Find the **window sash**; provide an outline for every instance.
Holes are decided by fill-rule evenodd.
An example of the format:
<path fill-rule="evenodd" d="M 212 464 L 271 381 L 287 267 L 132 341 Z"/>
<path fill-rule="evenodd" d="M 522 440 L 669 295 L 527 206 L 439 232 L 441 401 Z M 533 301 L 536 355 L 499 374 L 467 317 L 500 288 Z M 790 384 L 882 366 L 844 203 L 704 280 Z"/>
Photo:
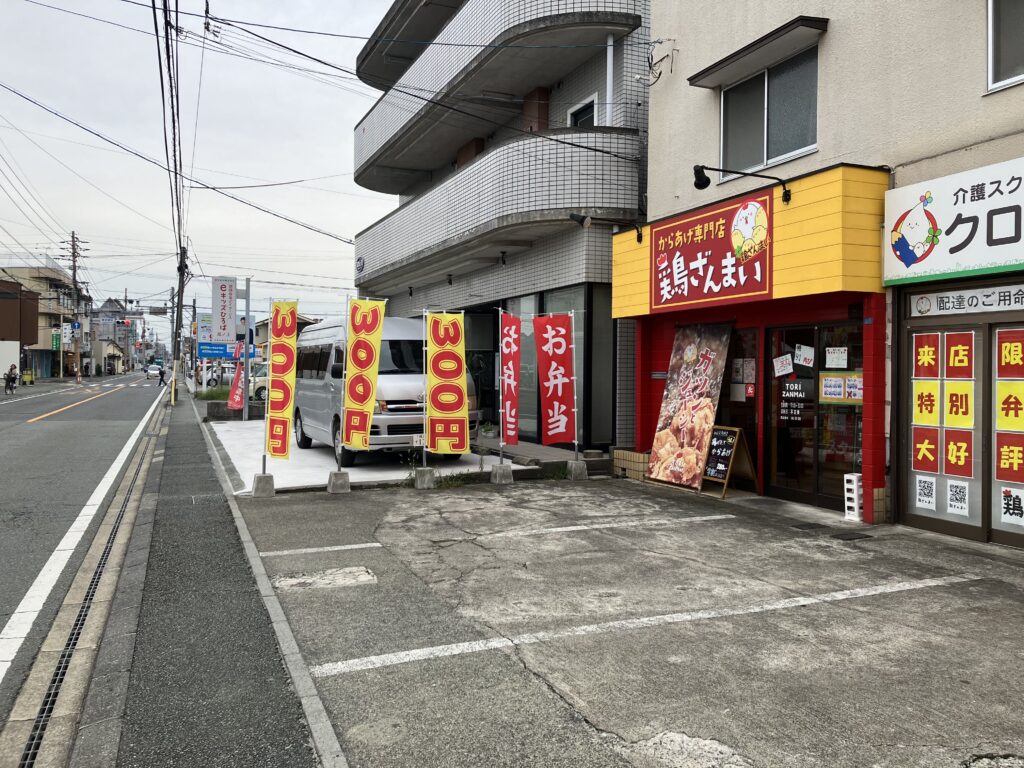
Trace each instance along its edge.
<path fill-rule="evenodd" d="M 987 0 L 987 46 L 988 50 L 987 61 L 987 78 L 989 91 L 996 90 L 1024 82 L 1024 73 L 997 80 L 997 75 L 996 49 L 997 45 L 995 25 L 996 15 L 996 4 L 1002 0 Z"/>

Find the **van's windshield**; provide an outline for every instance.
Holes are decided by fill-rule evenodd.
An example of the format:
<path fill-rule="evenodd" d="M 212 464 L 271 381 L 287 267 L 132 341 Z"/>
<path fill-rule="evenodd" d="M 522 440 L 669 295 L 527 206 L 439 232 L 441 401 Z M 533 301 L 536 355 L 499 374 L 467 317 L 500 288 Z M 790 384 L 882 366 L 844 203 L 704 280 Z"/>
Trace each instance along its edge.
<path fill-rule="evenodd" d="M 385 340 L 381 344 L 381 351 L 379 367 L 379 374 L 423 374 L 423 342 L 419 340 Z"/>

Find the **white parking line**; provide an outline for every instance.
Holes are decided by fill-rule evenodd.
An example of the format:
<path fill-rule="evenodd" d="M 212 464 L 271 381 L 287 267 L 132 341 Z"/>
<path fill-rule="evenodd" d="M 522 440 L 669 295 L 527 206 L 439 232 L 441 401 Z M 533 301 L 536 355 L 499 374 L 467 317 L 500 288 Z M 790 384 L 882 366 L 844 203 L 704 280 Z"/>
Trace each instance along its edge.
<path fill-rule="evenodd" d="M 669 525 L 680 523 L 701 522 L 728 519 L 732 519 L 736 516 L 729 514 L 703 516 L 634 520 L 604 523 L 587 524 L 550 528 L 544 528 L 521 530 L 513 530 L 482 535 L 490 537 L 516 537 L 589 530 L 596 530 L 621 527 L 631 527 Z"/>
<path fill-rule="evenodd" d="M 15 403 L 31 399 L 58 394 L 72 394 L 80 390 L 76 387 L 70 386 L 66 389 L 62 389 L 36 394 L 18 397 L 16 396 L 6 396 L 0 401 L 0 405 Z"/>
<path fill-rule="evenodd" d="M 138 439 L 162 398 L 158 396 L 140 421 L 72 524 L 54 550 L 0 633 L 0 684 L 64 569 L 100 507 L 104 498 L 130 457 Z"/>
<path fill-rule="evenodd" d="M 317 665 L 310 669 L 312 676 L 320 678 L 396 665 L 420 660 L 461 655 L 494 649 L 534 644 L 565 638 L 636 630 L 667 625 L 768 612 L 813 605 L 975 581 L 982 577 L 971 575 L 951 576 L 883 584 L 875 586 L 784 599 L 731 608 L 713 609 L 651 616 L 586 625 L 557 630 L 430 647 Z"/>
<path fill-rule="evenodd" d="M 363 543 L 361 544 L 343 545 L 309 548 L 260 552 L 261 557 L 289 556 L 296 555 L 315 554 L 340 551 L 370 548 L 377 548 L 383 546 L 379 543 Z"/>

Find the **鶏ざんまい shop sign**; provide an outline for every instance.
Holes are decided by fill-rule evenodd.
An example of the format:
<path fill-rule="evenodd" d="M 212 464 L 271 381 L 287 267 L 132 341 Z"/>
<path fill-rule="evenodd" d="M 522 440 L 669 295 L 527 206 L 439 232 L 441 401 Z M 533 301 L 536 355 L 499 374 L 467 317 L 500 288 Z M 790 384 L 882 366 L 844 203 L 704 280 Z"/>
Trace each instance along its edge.
<path fill-rule="evenodd" d="M 735 303 L 770 298 L 773 244 L 772 221 L 772 192 L 768 190 L 738 198 L 677 216 L 653 225 L 651 231 L 652 278 L 651 283 L 651 312 L 665 312 L 712 304 Z"/>
<path fill-rule="evenodd" d="M 1024 158 L 1017 159 L 890 190 L 885 193 L 884 283 L 888 285 L 1022 269 L 1022 207 L 1024 203 Z"/>

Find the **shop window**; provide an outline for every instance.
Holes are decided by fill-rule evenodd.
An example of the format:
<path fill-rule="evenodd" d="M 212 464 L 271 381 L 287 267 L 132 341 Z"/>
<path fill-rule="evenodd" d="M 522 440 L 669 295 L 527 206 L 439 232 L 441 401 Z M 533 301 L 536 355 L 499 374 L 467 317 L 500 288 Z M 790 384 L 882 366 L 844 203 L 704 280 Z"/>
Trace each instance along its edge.
<path fill-rule="evenodd" d="M 595 111 L 597 99 L 597 94 L 594 94 L 590 99 L 570 109 L 567 115 L 567 123 L 570 127 L 591 128 L 595 126 Z"/>
<path fill-rule="evenodd" d="M 730 169 L 745 171 L 776 163 L 814 149 L 816 143 L 817 47 L 814 47 L 722 91 L 722 166 Z"/>
<path fill-rule="evenodd" d="M 988 44 L 989 54 L 988 81 L 989 89 L 993 89 L 1024 82 L 1024 46 L 1020 43 L 1024 34 L 1024 3 L 1019 0 L 989 0 L 988 9 Z"/>

